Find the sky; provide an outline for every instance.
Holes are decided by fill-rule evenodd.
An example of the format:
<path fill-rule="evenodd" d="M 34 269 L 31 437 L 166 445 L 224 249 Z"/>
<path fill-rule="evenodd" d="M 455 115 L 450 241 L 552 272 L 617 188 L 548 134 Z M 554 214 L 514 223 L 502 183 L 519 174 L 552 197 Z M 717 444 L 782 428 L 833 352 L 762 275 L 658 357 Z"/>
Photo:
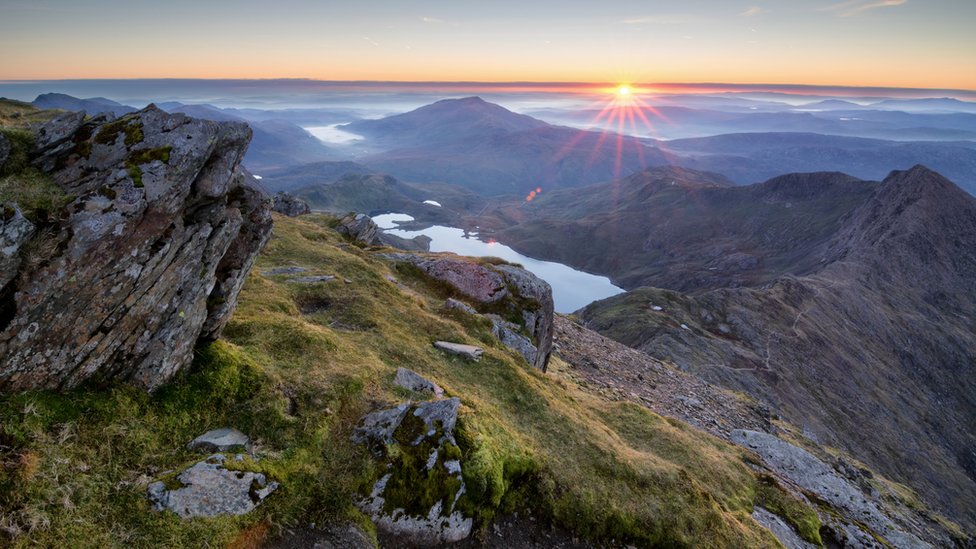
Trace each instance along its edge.
<path fill-rule="evenodd" d="M 277 0 L 269 3 L 250 0 L 0 0 L 0 80 L 119 78 L 305 78 L 327 80 L 525 82 L 704 82 L 870 86 L 976 90 L 976 0 L 626 0 L 517 0 L 355 0 Z"/>

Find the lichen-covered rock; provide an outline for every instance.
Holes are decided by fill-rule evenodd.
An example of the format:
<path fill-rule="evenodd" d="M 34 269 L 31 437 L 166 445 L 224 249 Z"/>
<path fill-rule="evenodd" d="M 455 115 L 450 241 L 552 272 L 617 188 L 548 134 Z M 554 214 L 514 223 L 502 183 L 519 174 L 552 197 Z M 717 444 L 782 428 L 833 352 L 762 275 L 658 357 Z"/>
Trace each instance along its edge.
<path fill-rule="evenodd" d="M 932 546 L 912 534 L 902 530 L 870 499 L 865 497 L 859 489 L 837 473 L 831 466 L 805 450 L 767 433 L 738 429 L 731 433 L 731 440 L 757 453 L 771 470 L 840 510 L 850 524 L 844 530 L 849 536 L 869 540 L 873 537 L 880 536 L 893 546 L 902 548 L 927 548 Z M 860 533 L 846 530 L 857 530 L 860 525 L 870 528 L 870 532 Z"/>
<path fill-rule="evenodd" d="M 229 317 L 248 271 L 271 233 L 270 200 L 250 183 L 254 180 L 239 165 L 252 133 L 245 123 L 200 121 L 152 107 L 114 120 L 101 116 L 86 121 L 71 114 L 58 117 L 40 130 L 33 164 L 47 171 L 63 190 L 77 198 L 67 207 L 67 216 L 60 228 L 61 245 L 57 256 L 25 280 L 10 306 L 16 313 L 0 327 L 0 390 L 72 387 L 93 376 L 124 380 L 153 391 L 189 362 L 197 339 L 217 337 Z"/>
<path fill-rule="evenodd" d="M 286 192 L 280 191 L 274 195 L 274 201 L 273 210 L 289 217 L 295 217 L 310 213 L 310 208 L 305 201 Z"/>
<path fill-rule="evenodd" d="M 26 219 L 15 205 L 0 204 L 0 293 L 16 277 L 21 263 L 20 249 L 34 233 L 35 227 L 30 221 Z"/>
<path fill-rule="evenodd" d="M 472 315 L 477 314 L 477 311 L 472 307 L 458 300 L 451 298 L 445 299 L 444 309 L 451 310 L 457 310 Z"/>
<path fill-rule="evenodd" d="M 371 517 L 378 528 L 408 545 L 425 546 L 459 541 L 469 536 L 474 522 L 457 508 L 457 503 L 465 492 L 460 452 L 454 434 L 460 403 L 458 398 L 412 404 L 408 402 L 392 409 L 368 414 L 353 440 L 371 443 L 373 448 L 380 450 L 379 458 L 386 461 L 385 473 L 373 486 L 369 494 L 359 502 L 360 509 Z"/>
<path fill-rule="evenodd" d="M 417 373 L 411 370 L 401 367 L 397 369 L 395 380 L 396 385 L 418 393 L 429 393 L 437 397 L 443 397 L 444 391 L 440 386 Z"/>
<path fill-rule="evenodd" d="M 339 233 L 358 241 L 368 245 L 377 245 L 381 244 L 378 234 L 379 228 L 368 215 L 361 213 L 350 213 L 341 219 L 336 229 Z"/>
<path fill-rule="evenodd" d="M 221 454 L 215 454 L 185 470 L 176 477 L 181 486 L 169 490 L 163 481 L 153 482 L 148 488 L 147 492 L 154 509 L 158 511 L 168 510 L 174 512 L 182 518 L 211 517 L 223 515 L 242 515 L 252 510 L 279 487 L 277 482 L 268 482 L 264 474 L 245 471 L 228 470 L 223 465 L 227 458 Z"/>

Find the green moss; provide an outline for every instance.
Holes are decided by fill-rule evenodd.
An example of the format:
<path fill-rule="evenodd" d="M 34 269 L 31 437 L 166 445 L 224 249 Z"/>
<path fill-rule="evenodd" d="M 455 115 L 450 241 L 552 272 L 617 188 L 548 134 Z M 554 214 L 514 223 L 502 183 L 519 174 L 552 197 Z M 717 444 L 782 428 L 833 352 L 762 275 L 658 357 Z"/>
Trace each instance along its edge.
<path fill-rule="evenodd" d="M 768 475 L 759 475 L 759 484 L 755 504 L 763 507 L 786 520 L 797 531 L 801 538 L 818 546 L 822 546 L 823 542 L 820 534 L 821 522 L 817 512 L 797 499 L 780 486 L 776 479 Z"/>
<path fill-rule="evenodd" d="M 11 144 L 10 156 L 0 171 L 0 202 L 8 204 L 16 203 L 27 218 L 36 224 L 44 224 L 57 215 L 73 198 L 56 185 L 47 174 L 29 165 L 29 152 L 34 144 L 33 134 L 28 131 L 5 129 L 0 129 Z"/>
<path fill-rule="evenodd" d="M 149 163 L 153 161 L 160 161 L 164 163 L 169 163 L 172 146 L 166 145 L 167 146 L 147 149 L 134 150 L 130 152 L 127 158 L 127 162 L 131 164 L 141 165 Z"/>
<path fill-rule="evenodd" d="M 142 180 L 142 170 L 139 165 L 133 164 L 127 164 L 127 172 L 129 176 L 133 183 L 133 187 L 140 188 L 144 187 L 144 184 Z"/>
<path fill-rule="evenodd" d="M 106 145 L 115 143 L 119 135 L 123 133 L 125 134 L 124 144 L 129 147 L 136 145 L 144 140 L 143 127 L 142 123 L 131 116 L 125 116 L 103 125 L 94 138 L 94 143 Z"/>

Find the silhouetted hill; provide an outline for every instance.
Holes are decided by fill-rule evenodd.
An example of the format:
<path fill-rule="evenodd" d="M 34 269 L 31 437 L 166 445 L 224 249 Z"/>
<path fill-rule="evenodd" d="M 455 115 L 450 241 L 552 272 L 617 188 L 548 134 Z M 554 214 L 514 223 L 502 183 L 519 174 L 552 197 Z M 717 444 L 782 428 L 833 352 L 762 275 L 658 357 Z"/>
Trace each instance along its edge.
<path fill-rule="evenodd" d="M 69 95 L 58 93 L 46 93 L 38 96 L 31 104 L 42 109 L 58 109 L 70 111 L 85 111 L 89 116 L 104 112 L 109 112 L 118 116 L 136 111 L 136 109 L 105 98 L 100 97 L 81 99 Z"/>

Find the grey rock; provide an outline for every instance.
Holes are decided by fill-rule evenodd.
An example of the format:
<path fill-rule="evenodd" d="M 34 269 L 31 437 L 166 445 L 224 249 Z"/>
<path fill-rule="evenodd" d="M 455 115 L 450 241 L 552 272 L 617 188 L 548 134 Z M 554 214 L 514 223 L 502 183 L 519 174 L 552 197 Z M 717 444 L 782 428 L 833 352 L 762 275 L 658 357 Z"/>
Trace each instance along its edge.
<path fill-rule="evenodd" d="M 201 450 L 207 452 L 223 452 L 230 451 L 237 448 L 243 448 L 250 453 L 252 449 L 251 442 L 248 436 L 236 429 L 225 427 L 209 431 L 197 437 L 186 446 L 191 450 Z"/>
<path fill-rule="evenodd" d="M 900 530 L 874 501 L 869 500 L 859 489 L 837 474 L 831 466 L 805 450 L 767 433 L 739 429 L 731 432 L 731 440 L 757 453 L 771 470 L 817 496 L 843 512 L 844 517 L 861 523 L 896 547 L 905 548 L 926 548 L 931 546 L 912 534 Z"/>
<path fill-rule="evenodd" d="M 433 345 L 437 348 L 475 361 L 479 361 L 484 352 L 482 348 L 475 346 L 450 342 L 440 341 L 436 341 Z"/>
<path fill-rule="evenodd" d="M 339 224 L 336 229 L 341 234 L 368 245 L 376 245 L 381 244 L 380 240 L 378 236 L 379 228 L 368 215 L 360 213 L 351 213 L 340 219 Z"/>
<path fill-rule="evenodd" d="M 411 370 L 400 367 L 396 371 L 395 383 L 399 386 L 418 393 L 430 393 L 437 397 L 442 397 L 444 393 L 443 389 L 435 383 L 425 378 L 419 374 Z"/>
<path fill-rule="evenodd" d="M 14 205 L 8 205 L 0 204 L 0 291 L 17 276 L 21 261 L 20 250 L 36 231 L 34 225 L 22 215 L 21 211 Z"/>
<path fill-rule="evenodd" d="M 166 113 L 152 106 L 111 122 L 104 116 L 85 121 L 72 114 L 59 117 L 40 130 L 35 165 L 49 172 L 56 185 L 75 197 L 59 227 L 64 241 L 56 257 L 32 276 L 16 295 L 16 315 L 0 331 L 0 390 L 71 388 L 95 375 L 131 383 L 150 391 L 156 389 L 191 361 L 197 340 L 218 338 L 234 307 L 240 289 L 258 253 L 271 234 L 270 199 L 249 183 L 254 180 L 239 165 L 252 133 L 245 123 L 204 121 Z"/>
<path fill-rule="evenodd" d="M 2 170 L 11 150 L 11 144 L 4 135 L 0 132 L 0 173 L 2 173 Z"/>
<path fill-rule="evenodd" d="M 308 271 L 308 269 L 304 267 L 294 266 L 289 266 L 285 267 L 278 267 L 260 272 L 264 276 L 270 276 L 293 275 Z"/>
<path fill-rule="evenodd" d="M 378 236 L 380 242 L 384 245 L 395 248 L 408 251 L 416 251 L 425 252 L 429 251 L 430 247 L 431 238 L 425 235 L 419 235 L 410 239 L 405 238 L 384 232 L 380 232 Z"/>
<path fill-rule="evenodd" d="M 428 442 L 434 449 L 420 467 L 424 467 L 426 472 L 436 468 L 442 468 L 444 473 L 456 479 L 460 488 L 455 492 L 446 494 L 423 515 L 412 514 L 401 508 L 389 512 L 385 496 L 386 485 L 398 474 L 407 474 L 413 477 L 418 472 L 403 472 L 395 469 L 392 462 L 387 464 L 387 473 L 375 483 L 369 494 L 358 503 L 359 508 L 371 517 L 378 529 L 410 545 L 425 546 L 459 541 L 469 536 L 474 522 L 454 507 L 466 490 L 462 473 L 462 464 L 457 460 L 445 460 L 446 447 L 456 444 L 454 434 L 460 402 L 458 397 L 444 400 L 419 403 L 412 406 L 409 402 L 392 409 L 367 415 L 363 423 L 375 424 L 378 417 L 383 417 L 385 421 L 391 418 L 397 418 L 395 427 L 388 434 L 386 428 L 375 431 L 381 438 L 370 439 L 374 443 L 392 444 L 394 440 L 393 435 L 408 413 L 423 421 L 423 429 L 398 452 L 410 452 L 410 447 L 427 448 L 423 443 Z"/>
<path fill-rule="evenodd" d="M 418 265 L 426 274 L 438 280 L 448 283 L 465 296 L 482 303 L 494 303 L 510 295 L 503 277 L 493 269 L 470 260 L 452 256 L 446 256 L 422 262 Z"/>
<path fill-rule="evenodd" d="M 490 314 L 485 316 L 492 321 L 492 332 L 503 344 L 521 354 L 529 364 L 535 365 L 537 357 L 537 350 L 530 339 L 519 332 L 520 327 L 513 323 L 506 321 L 497 315 Z"/>
<path fill-rule="evenodd" d="M 310 213 L 310 209 L 308 205 L 305 201 L 286 192 L 280 191 L 274 195 L 274 199 L 273 211 L 280 213 L 289 217 L 295 217 Z"/>
<path fill-rule="evenodd" d="M 756 507 L 751 515 L 753 519 L 772 533 L 783 545 L 787 549 L 815 549 L 817 546 L 802 539 L 793 528 L 777 515 L 761 507 Z"/>
<path fill-rule="evenodd" d="M 328 282 L 337 278 L 333 275 L 316 275 L 314 276 L 310 276 L 298 277 L 289 279 L 289 282 L 304 284 L 320 283 L 324 282 Z"/>
<path fill-rule="evenodd" d="M 418 255 L 406 253 L 379 253 L 374 256 L 388 261 L 408 263 L 414 265 L 419 265 L 428 259 Z"/>
<path fill-rule="evenodd" d="M 380 444 L 388 444 L 393 442 L 393 435 L 412 404 L 408 402 L 394 408 L 370 413 L 365 416 L 353 434 L 353 441 L 359 443 L 370 441 Z"/>
<path fill-rule="evenodd" d="M 162 481 L 155 482 L 148 487 L 148 497 L 156 511 L 170 510 L 182 518 L 211 517 L 223 515 L 243 515 L 252 510 L 279 487 L 277 482 L 268 482 L 264 474 L 244 471 L 231 471 L 224 468 L 223 463 L 226 458 L 220 454 L 216 454 L 195 464 L 178 475 L 177 480 L 181 483 L 181 487 L 168 491 Z"/>
<path fill-rule="evenodd" d="M 468 314 L 477 314 L 477 311 L 472 307 L 460 301 L 453 298 L 448 298 L 444 304 L 444 308 L 448 310 L 458 310 Z"/>
<path fill-rule="evenodd" d="M 521 299 L 527 302 L 523 307 L 523 318 L 525 327 L 532 336 L 537 350 L 534 361 L 529 362 L 539 369 L 545 372 L 552 352 L 552 342 L 554 330 L 554 304 L 551 287 L 548 283 L 522 268 L 511 265 L 500 265 L 495 268 L 503 273 L 507 283 L 513 286 Z"/>

